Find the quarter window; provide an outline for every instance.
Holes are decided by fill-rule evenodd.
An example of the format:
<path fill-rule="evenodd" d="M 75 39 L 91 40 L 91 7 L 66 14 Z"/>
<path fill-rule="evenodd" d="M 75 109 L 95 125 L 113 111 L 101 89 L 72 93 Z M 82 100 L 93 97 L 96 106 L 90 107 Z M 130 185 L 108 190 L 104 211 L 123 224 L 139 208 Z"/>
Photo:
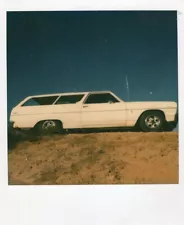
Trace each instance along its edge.
<path fill-rule="evenodd" d="M 90 94 L 85 103 L 86 104 L 92 104 L 107 103 L 111 102 L 114 103 L 119 102 L 114 96 L 109 93 L 104 93 L 102 94 Z"/>
<path fill-rule="evenodd" d="M 22 106 L 32 106 L 47 105 L 52 105 L 54 102 L 59 96 L 51 96 L 47 97 L 35 97 L 30 99 L 25 102 Z"/>

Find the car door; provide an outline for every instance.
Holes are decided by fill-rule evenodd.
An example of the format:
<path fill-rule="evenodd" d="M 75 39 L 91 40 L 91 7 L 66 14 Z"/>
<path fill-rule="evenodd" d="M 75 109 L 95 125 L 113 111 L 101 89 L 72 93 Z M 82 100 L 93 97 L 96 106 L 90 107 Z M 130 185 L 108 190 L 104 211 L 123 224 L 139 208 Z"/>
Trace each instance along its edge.
<path fill-rule="evenodd" d="M 125 103 L 116 98 L 112 93 L 90 93 L 85 100 L 82 105 L 82 128 L 113 127 L 121 127 L 125 126 L 126 122 L 126 120 Z"/>
<path fill-rule="evenodd" d="M 62 121 L 63 127 L 63 128 L 68 129 L 82 128 L 81 127 L 81 102 L 84 96 L 84 94 L 71 94 L 69 95 L 61 95 L 61 96 L 54 104 L 52 109 L 54 114 L 54 117 L 59 120 Z"/>

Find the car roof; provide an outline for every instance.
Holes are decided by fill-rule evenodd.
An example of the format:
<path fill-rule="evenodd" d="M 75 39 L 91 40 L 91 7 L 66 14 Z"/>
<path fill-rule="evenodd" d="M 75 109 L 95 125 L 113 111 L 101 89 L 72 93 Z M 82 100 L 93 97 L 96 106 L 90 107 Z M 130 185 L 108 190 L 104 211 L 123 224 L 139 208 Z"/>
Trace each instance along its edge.
<path fill-rule="evenodd" d="M 57 93 L 49 94 L 35 95 L 27 97 L 29 98 L 44 97 L 56 96 L 67 95 L 78 95 L 82 94 L 86 95 L 84 94 L 97 93 L 111 93 L 111 91 L 90 91 L 88 92 L 69 92 Z"/>

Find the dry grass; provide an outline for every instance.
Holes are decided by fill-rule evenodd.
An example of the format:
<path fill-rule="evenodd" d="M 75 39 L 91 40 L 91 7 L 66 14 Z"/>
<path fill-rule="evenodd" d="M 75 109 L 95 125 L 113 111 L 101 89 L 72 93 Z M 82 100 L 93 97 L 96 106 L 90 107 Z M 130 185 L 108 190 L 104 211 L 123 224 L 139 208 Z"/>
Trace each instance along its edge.
<path fill-rule="evenodd" d="M 155 184 L 178 183 L 178 134 L 174 132 L 166 133 L 143 133 L 119 132 L 115 133 L 70 134 L 65 136 L 60 135 L 51 137 L 45 137 L 39 140 L 32 141 L 27 141 L 17 144 L 14 150 L 8 154 L 9 184 L 134 184 L 147 183 Z"/>

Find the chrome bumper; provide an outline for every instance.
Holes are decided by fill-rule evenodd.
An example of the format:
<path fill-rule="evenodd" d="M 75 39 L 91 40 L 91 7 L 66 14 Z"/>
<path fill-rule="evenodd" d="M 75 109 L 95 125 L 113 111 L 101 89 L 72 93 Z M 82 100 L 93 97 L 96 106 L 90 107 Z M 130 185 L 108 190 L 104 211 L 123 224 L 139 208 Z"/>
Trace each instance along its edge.
<path fill-rule="evenodd" d="M 167 122 L 167 127 L 171 129 L 172 130 L 176 128 L 178 123 L 178 113 L 176 113 L 174 120 L 175 121 Z"/>

